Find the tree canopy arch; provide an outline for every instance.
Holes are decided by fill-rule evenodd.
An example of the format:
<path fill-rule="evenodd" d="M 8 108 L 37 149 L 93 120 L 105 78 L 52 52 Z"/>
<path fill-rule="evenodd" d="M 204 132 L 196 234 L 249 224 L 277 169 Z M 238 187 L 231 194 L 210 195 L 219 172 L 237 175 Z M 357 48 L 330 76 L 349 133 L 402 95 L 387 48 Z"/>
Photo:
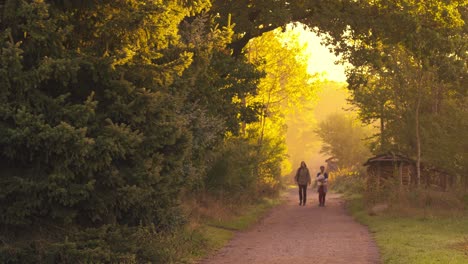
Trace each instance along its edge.
<path fill-rule="evenodd" d="M 238 56 L 249 40 L 279 27 L 284 28 L 287 24 L 298 22 L 318 31 L 329 35 L 328 44 L 333 44 L 335 53 L 348 53 L 359 47 L 354 43 L 359 42 L 361 46 L 368 45 L 367 49 L 376 49 L 380 42 L 387 44 L 394 44 L 401 43 L 410 50 L 425 55 L 436 49 L 463 55 L 463 41 L 466 41 L 467 26 L 465 21 L 468 14 L 466 1 L 461 0 L 451 1 L 376 0 L 349 0 L 329 1 L 325 0 L 307 1 L 263 0 L 259 1 L 241 0 L 229 0 L 225 1 L 213 1 L 210 12 L 219 17 L 218 22 L 222 25 L 234 24 L 236 35 L 230 46 L 233 50 L 233 55 Z M 360 59 L 357 53 L 351 59 L 353 64 L 358 64 Z M 420 44 L 424 39 L 426 43 Z"/>
<path fill-rule="evenodd" d="M 369 123 L 380 119 L 380 139 L 373 151 L 392 151 L 403 152 L 416 158 L 418 165 L 418 184 L 420 180 L 420 164 L 422 157 L 428 163 L 436 163 L 453 172 L 464 173 L 466 166 L 458 166 L 465 161 L 461 158 L 442 166 L 436 157 L 434 147 L 426 144 L 423 149 L 428 150 L 425 155 L 420 152 L 428 133 L 424 130 L 435 131 L 429 124 L 421 124 L 420 118 L 427 120 L 442 115 L 449 121 L 451 108 L 466 109 L 468 67 L 467 62 L 468 27 L 466 21 L 468 14 L 468 3 L 462 0 L 444 1 L 387 0 L 291 1 L 271 0 L 255 1 L 214 1 L 211 11 L 220 17 L 220 23 L 233 24 L 236 34 L 230 46 L 234 57 L 240 56 L 244 47 L 250 40 L 278 27 L 284 28 L 287 23 L 300 23 L 322 34 L 335 53 L 339 54 L 353 66 L 347 73 L 349 88 L 353 95 L 353 103 L 359 107 L 362 119 Z M 407 126 L 401 125 L 402 120 L 406 120 Z"/>

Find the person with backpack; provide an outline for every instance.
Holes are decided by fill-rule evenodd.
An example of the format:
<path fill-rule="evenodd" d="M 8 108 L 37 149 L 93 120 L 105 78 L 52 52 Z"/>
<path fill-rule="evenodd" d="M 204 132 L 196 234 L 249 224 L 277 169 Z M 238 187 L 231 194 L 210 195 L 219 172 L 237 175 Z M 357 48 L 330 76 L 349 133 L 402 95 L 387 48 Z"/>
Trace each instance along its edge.
<path fill-rule="evenodd" d="M 300 166 L 297 171 L 294 179 L 299 188 L 299 198 L 300 202 L 299 205 L 301 206 L 305 206 L 306 202 L 307 194 L 307 186 L 311 184 L 311 179 L 309 171 L 304 161 L 302 161 Z"/>

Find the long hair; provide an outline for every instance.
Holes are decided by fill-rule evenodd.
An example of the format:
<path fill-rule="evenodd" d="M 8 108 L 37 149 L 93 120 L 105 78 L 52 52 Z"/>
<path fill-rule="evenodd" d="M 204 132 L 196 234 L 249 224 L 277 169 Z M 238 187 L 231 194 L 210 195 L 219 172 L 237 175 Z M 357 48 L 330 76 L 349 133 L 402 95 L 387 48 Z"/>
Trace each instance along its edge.
<path fill-rule="evenodd" d="M 307 166 L 305 162 L 303 161 L 301 161 L 301 164 L 298 169 L 296 173 L 296 175 L 299 173 L 302 168 L 308 169 L 307 168 Z M 305 166 L 302 166 L 303 165 Z"/>

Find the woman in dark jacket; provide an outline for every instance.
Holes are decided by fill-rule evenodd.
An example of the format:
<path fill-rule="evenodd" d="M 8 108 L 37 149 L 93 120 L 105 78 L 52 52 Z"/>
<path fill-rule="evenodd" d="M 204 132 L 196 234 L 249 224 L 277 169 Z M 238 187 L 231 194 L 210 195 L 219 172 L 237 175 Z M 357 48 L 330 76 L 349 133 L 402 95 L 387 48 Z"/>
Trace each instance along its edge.
<path fill-rule="evenodd" d="M 295 182 L 298 186 L 299 188 L 299 198 L 300 202 L 299 205 L 305 206 L 306 202 L 307 194 L 307 185 L 311 185 L 311 179 L 309 171 L 304 161 L 302 161 L 300 166 L 296 173 L 295 178 Z"/>

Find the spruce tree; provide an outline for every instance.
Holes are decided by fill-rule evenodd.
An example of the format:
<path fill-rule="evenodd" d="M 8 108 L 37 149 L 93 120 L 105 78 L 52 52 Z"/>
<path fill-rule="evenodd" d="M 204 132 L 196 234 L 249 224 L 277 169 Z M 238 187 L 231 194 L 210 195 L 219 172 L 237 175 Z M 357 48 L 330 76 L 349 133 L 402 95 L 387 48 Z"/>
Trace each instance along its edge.
<path fill-rule="evenodd" d="M 127 261 L 141 262 L 136 244 L 140 230 L 154 227 L 159 231 L 175 226 L 180 218 L 175 210 L 179 193 L 185 184 L 183 163 L 190 153 L 192 138 L 186 117 L 183 113 L 184 97 L 173 91 L 173 84 L 191 64 L 193 52 L 178 47 L 179 37 L 178 26 L 185 17 L 195 14 L 208 6 L 207 1 L 73 1 L 7 0 L 4 6 L 1 28 L 0 79 L 0 159 L 2 187 L 0 191 L 0 227 L 3 243 L 0 249 L 0 262 L 23 263 L 45 263 L 79 261 L 98 263 Z"/>

